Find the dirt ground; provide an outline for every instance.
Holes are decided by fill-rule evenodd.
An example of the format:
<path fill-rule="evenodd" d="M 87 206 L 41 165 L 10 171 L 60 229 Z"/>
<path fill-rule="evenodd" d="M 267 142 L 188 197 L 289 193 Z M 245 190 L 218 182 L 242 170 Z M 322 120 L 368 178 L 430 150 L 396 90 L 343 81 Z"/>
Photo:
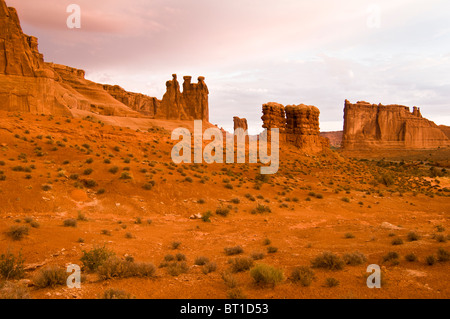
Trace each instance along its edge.
<path fill-rule="evenodd" d="M 332 151 L 314 155 L 305 154 L 292 147 L 282 146 L 280 168 L 277 174 L 264 178 L 259 176 L 259 164 L 172 164 L 170 153 L 175 142 L 170 140 L 170 131 L 173 127 L 189 123 L 140 123 L 136 126 L 129 125 L 131 120 L 107 122 L 90 117 L 67 118 L 2 112 L 0 118 L 0 255 L 9 252 L 24 256 L 25 278 L 11 281 L 25 283 L 30 298 L 101 298 L 108 288 L 123 290 L 137 298 L 231 298 L 233 290 L 221 276 L 231 270 L 230 259 L 263 254 L 263 259 L 254 260 L 254 265 L 262 263 L 282 270 L 284 280 L 275 286 L 262 286 L 255 283 L 248 269 L 232 274 L 242 298 L 450 298 L 449 262 L 438 259 L 438 248 L 449 250 L 450 177 L 437 164 L 438 176 L 430 176 L 430 167 L 446 158 L 432 159 L 432 155 L 423 163 L 403 155 L 403 163 L 357 158 Z M 138 277 L 103 279 L 96 273 L 83 269 L 84 280 L 81 289 L 70 289 L 63 285 L 41 288 L 34 284 L 41 271 L 53 265 L 63 268 L 72 263 L 84 267 L 80 259 L 84 253 L 103 246 L 112 251 L 120 258 L 133 257 L 136 262 L 154 263 L 156 271 L 150 278 Z M 292 280 L 291 272 L 298 266 L 311 266 L 311 260 L 325 252 L 330 252 L 339 257 L 355 252 L 363 253 L 367 260 L 357 265 L 346 265 L 340 270 L 313 268 L 314 280 L 307 288 Z M 367 268 L 371 264 L 380 264 L 384 280 L 381 289 L 369 289 L 366 284 Z M 163 262 L 167 255 L 186 257 L 187 270 L 179 275 L 170 274 Z M 203 255 L 216 264 L 217 269 L 207 274 L 194 261 Z M 27 226 L 28 234 L 18 241 L 7 234 L 15 226 Z M 241 246 L 244 252 L 234 256 L 225 255 L 224 248 Z M 382 260 L 390 252 L 396 252 L 400 257 L 395 262 Z M 326 278 L 334 278 L 340 282 L 337 287 L 327 287 Z M 195 217 L 209 211 L 211 215 L 209 223 Z M 76 219 L 76 227 L 64 227 L 67 219 Z M 418 261 L 406 261 L 405 256 L 413 252 Z M 436 256 L 436 262 L 430 266 L 427 261 L 431 255 Z M 409 241 L 411 231 L 419 240 Z"/>

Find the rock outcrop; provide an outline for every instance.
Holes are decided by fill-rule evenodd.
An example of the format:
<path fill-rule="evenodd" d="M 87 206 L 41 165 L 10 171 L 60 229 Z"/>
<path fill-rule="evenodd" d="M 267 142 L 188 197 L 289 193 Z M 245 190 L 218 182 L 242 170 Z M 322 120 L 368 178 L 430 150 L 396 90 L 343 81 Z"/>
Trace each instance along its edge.
<path fill-rule="evenodd" d="M 193 120 L 198 119 L 209 121 L 208 96 L 209 92 L 203 77 L 198 77 L 198 83 L 191 83 L 191 77 L 185 77 L 182 94 L 175 75 L 173 80 L 167 82 L 167 91 L 162 101 L 142 94 L 128 92 L 118 86 L 104 85 L 87 80 L 83 70 L 57 64 L 44 62 L 44 56 L 39 52 L 37 38 L 25 35 L 21 28 L 19 18 L 15 9 L 7 7 L 4 0 L 0 0 L 0 110 L 71 116 L 71 109 L 79 109 L 103 115 L 128 116 L 136 117 L 147 116 L 153 118 Z"/>
<path fill-rule="evenodd" d="M 318 108 L 302 104 L 298 105 L 289 105 L 285 107 L 277 103 L 271 102 L 263 105 L 263 114 L 262 118 L 263 122 L 263 128 L 267 128 L 269 130 L 272 128 L 279 128 L 280 136 L 280 141 L 296 146 L 303 150 L 314 153 L 322 151 L 325 148 L 329 147 L 329 143 L 328 139 L 321 137 L 319 127 L 319 118 L 320 112 Z"/>
<path fill-rule="evenodd" d="M 248 131 L 248 126 L 247 119 L 243 118 L 235 117 L 233 117 L 234 127 L 234 131 L 236 131 L 236 129 L 241 128 L 245 131 Z"/>
<path fill-rule="evenodd" d="M 150 117 L 155 117 L 160 106 L 161 101 L 155 97 L 151 97 L 140 93 L 135 93 L 129 92 L 125 90 L 121 87 L 117 85 L 108 85 L 104 84 L 103 89 L 107 92 L 113 97 L 120 102 L 127 106 L 133 110 Z"/>
<path fill-rule="evenodd" d="M 84 71 L 60 65 L 44 62 L 43 54 L 39 53 L 37 38 L 23 34 L 18 15 L 14 8 L 8 8 L 4 0 L 0 0 L 0 110 L 27 112 L 70 116 L 73 108 L 87 110 L 101 114 L 126 116 L 138 114 L 113 98 L 98 84 L 84 79 Z"/>
<path fill-rule="evenodd" d="M 330 143 L 330 146 L 337 148 L 340 148 L 342 143 L 343 131 L 332 131 L 330 132 L 322 132 L 319 134 L 323 137 L 328 139 Z"/>
<path fill-rule="evenodd" d="M 362 101 L 353 104 L 346 100 L 344 111 L 344 124 L 343 141 L 342 145 L 344 149 L 349 150 L 384 149 L 431 149 L 442 147 L 450 146 L 450 140 L 442 130 L 433 122 L 423 118 L 419 108 L 414 107 L 412 113 L 409 107 L 398 105 L 377 105 Z"/>
<path fill-rule="evenodd" d="M 177 79 L 177 75 L 173 73 L 173 79 L 166 82 L 166 91 L 160 104 L 160 108 L 156 114 L 156 118 L 187 120 L 200 120 L 209 121 L 209 113 L 208 98 L 209 92 L 203 77 L 198 77 L 198 83 L 191 83 L 191 76 L 184 76 L 183 92 L 181 92 L 179 83 Z"/>

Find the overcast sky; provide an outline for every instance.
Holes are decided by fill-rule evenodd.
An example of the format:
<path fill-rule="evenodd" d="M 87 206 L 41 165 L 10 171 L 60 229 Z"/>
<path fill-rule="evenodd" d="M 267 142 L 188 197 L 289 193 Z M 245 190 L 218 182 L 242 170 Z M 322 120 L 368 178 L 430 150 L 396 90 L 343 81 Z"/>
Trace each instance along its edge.
<path fill-rule="evenodd" d="M 46 61 L 68 65 L 86 70 L 86 77 L 93 81 L 119 85 L 127 90 L 161 98 L 165 91 L 165 82 L 176 72 L 181 80 L 183 75 L 205 76 L 210 92 L 210 122 L 231 130 L 233 116 L 247 117 L 252 134 L 261 130 L 261 105 L 271 101 L 285 104 L 310 104 L 320 108 L 321 131 L 342 130 L 344 100 L 348 99 L 352 102 L 363 100 L 373 103 L 398 104 L 421 107 L 423 115 L 439 124 L 450 125 L 450 0 L 227 0 L 6 0 L 8 5 L 17 8 L 24 32 L 39 37 L 39 47 Z M 65 23 L 69 15 L 65 9 L 72 3 L 81 6 L 81 29 L 69 29 Z"/>

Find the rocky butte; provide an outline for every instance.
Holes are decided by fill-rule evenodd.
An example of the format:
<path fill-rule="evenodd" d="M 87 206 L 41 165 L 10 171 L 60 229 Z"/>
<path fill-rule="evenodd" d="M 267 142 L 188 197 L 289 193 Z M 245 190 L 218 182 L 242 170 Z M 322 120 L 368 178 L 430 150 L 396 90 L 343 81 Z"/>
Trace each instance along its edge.
<path fill-rule="evenodd" d="M 245 131 L 249 130 L 248 129 L 248 125 L 247 120 L 248 119 L 236 117 L 233 117 L 234 127 L 234 131 L 236 131 L 236 129 L 241 128 Z"/>
<path fill-rule="evenodd" d="M 179 86 L 175 75 L 173 80 L 168 82 L 167 91 L 162 100 L 142 94 L 129 92 L 118 86 L 104 85 L 85 79 L 85 71 L 63 65 L 45 62 L 43 55 L 39 52 L 37 38 L 24 34 L 21 28 L 19 19 L 16 9 L 7 7 L 5 0 L 0 0 L 0 110 L 71 116 L 73 110 L 82 110 L 104 115 L 135 117 L 144 117 L 167 119 L 197 119 L 208 121 L 209 117 L 208 100 L 208 90 L 203 77 L 199 77 L 199 83 L 191 83 L 190 77 L 186 77 L 183 86 L 183 93 L 180 93 Z"/>
<path fill-rule="evenodd" d="M 263 127 L 269 130 L 272 128 L 279 128 L 280 136 L 280 142 L 284 142 L 296 146 L 305 151 L 315 153 L 329 147 L 329 140 L 320 136 L 319 121 L 320 110 L 316 107 L 302 104 L 298 105 L 289 105 L 285 107 L 278 103 L 270 102 L 263 105 L 263 114 L 262 118 L 263 122 Z"/>
<path fill-rule="evenodd" d="M 413 107 L 412 113 L 409 107 L 398 105 L 377 105 L 362 101 L 353 104 L 346 100 L 344 111 L 344 128 L 342 145 L 345 150 L 390 149 L 432 149 L 450 146 L 450 140 L 442 130 L 433 122 L 428 120 L 422 116 L 419 108 Z"/>

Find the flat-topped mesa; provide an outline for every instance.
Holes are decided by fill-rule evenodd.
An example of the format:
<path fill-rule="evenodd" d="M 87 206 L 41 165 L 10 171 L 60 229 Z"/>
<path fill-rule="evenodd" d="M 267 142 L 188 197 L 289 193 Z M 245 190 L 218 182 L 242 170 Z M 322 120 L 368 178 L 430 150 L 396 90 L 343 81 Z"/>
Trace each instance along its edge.
<path fill-rule="evenodd" d="M 151 97 L 143 94 L 137 93 L 129 92 L 125 90 L 121 87 L 117 85 L 108 85 L 104 84 L 103 89 L 109 93 L 113 97 L 117 100 L 126 105 L 135 111 L 147 116 L 151 117 L 155 117 L 160 106 L 161 101 L 155 97 Z"/>
<path fill-rule="evenodd" d="M 431 149 L 442 147 L 450 146 L 450 141 L 444 132 L 433 122 L 423 118 L 419 107 L 413 107 L 412 113 L 409 107 L 398 105 L 392 105 L 372 104 L 362 101 L 353 104 L 345 99 L 344 116 L 344 128 L 342 145 L 344 149 L 349 150 L 392 149 Z"/>
<path fill-rule="evenodd" d="M 235 133 L 236 129 L 241 128 L 245 131 L 248 131 L 248 126 L 247 119 L 243 118 L 240 118 L 235 116 L 234 118 L 233 116 L 234 127 L 234 131 Z"/>
<path fill-rule="evenodd" d="M 283 105 L 275 102 L 270 102 L 263 105 L 262 108 L 263 115 L 261 118 L 263 121 L 263 127 L 269 130 L 273 128 L 278 128 L 280 133 L 284 133 L 286 128 L 286 122 L 285 109 Z"/>
<path fill-rule="evenodd" d="M 329 143 L 328 139 L 321 137 L 319 127 L 319 118 L 320 112 L 317 107 L 302 104 L 298 105 L 289 105 L 285 107 L 283 105 L 272 102 L 263 105 L 263 114 L 262 118 L 263 122 L 263 127 L 269 130 L 272 128 L 280 128 L 280 141 L 296 146 L 308 152 L 316 153 L 321 151 L 325 148 L 329 147 Z"/>
<path fill-rule="evenodd" d="M 209 121 L 209 111 L 208 98 L 209 92 L 203 77 L 198 77 L 198 83 L 191 83 L 192 76 L 184 76 L 183 91 L 181 94 L 179 83 L 177 79 L 177 75 L 173 74 L 173 79 L 166 82 L 166 92 L 163 97 L 158 111 L 156 117 L 166 119 L 189 120 L 200 120 Z"/>

